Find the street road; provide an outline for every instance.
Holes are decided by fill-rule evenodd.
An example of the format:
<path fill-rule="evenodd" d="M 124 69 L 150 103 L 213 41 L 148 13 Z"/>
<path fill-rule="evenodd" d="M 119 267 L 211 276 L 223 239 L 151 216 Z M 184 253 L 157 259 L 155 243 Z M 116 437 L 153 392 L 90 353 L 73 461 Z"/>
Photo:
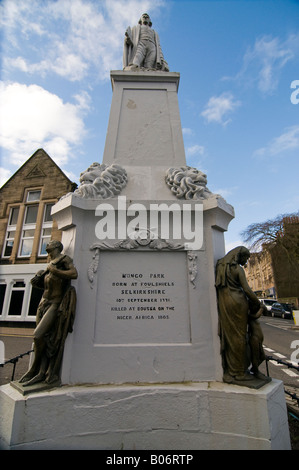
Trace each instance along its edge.
<path fill-rule="evenodd" d="M 292 363 L 293 365 L 298 366 L 299 358 L 299 328 L 295 327 L 293 320 L 292 320 L 262 316 L 260 321 L 264 336 L 264 348 L 266 356 L 271 356 L 276 359 L 280 359 L 284 362 Z M 299 388 L 299 371 L 274 361 L 269 362 L 269 375 L 272 377 L 283 381 L 285 385 Z M 264 365 L 260 368 L 264 373 L 265 367 Z"/>
<path fill-rule="evenodd" d="M 32 344 L 33 340 L 32 337 L 33 329 L 6 328 L 2 327 L 0 329 L 0 341 L 2 341 L 4 345 L 4 360 L 6 361 L 26 352 L 32 349 Z M 27 355 L 17 361 L 15 371 L 15 375 L 14 379 L 17 380 L 28 370 L 29 360 L 29 355 Z M 10 382 L 13 370 L 13 364 L 7 364 L 3 367 L 0 367 L 0 385 L 2 385 Z"/>

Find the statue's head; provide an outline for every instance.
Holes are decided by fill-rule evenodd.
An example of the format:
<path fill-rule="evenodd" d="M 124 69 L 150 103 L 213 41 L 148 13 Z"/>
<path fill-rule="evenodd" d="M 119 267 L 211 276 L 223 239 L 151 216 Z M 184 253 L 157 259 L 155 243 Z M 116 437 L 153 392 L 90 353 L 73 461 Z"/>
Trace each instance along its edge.
<path fill-rule="evenodd" d="M 239 264 L 243 266 L 246 265 L 247 262 L 250 257 L 250 251 L 245 247 L 241 246 L 239 251 L 238 253 L 238 257 L 237 259 Z"/>
<path fill-rule="evenodd" d="M 50 253 L 56 249 L 60 252 L 63 250 L 63 246 L 61 242 L 56 240 L 52 240 L 47 244 L 46 249 L 47 253 Z"/>
<path fill-rule="evenodd" d="M 138 23 L 141 24 L 148 24 L 151 28 L 152 24 L 151 20 L 148 14 L 147 13 L 143 13 Z"/>
<path fill-rule="evenodd" d="M 243 267 L 247 262 L 250 257 L 250 252 L 247 247 L 241 246 L 237 246 L 228 252 L 222 260 L 226 263 L 231 264 L 239 264 Z"/>

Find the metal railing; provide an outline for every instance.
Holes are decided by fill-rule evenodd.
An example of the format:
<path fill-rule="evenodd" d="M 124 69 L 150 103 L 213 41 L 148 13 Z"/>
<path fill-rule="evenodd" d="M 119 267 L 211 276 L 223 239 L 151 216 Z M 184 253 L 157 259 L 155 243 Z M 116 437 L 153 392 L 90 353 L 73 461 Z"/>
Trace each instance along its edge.
<path fill-rule="evenodd" d="M 276 358 L 272 356 L 266 356 L 266 363 L 267 373 L 269 377 L 269 375 L 268 362 L 272 360 L 272 361 L 276 361 L 277 363 L 285 365 L 289 368 L 292 368 L 297 370 L 298 372 L 299 370 L 299 365 L 296 366 L 292 363 L 284 361 L 281 359 Z"/>
<path fill-rule="evenodd" d="M 5 363 L 0 363 L 0 367 L 3 367 L 8 364 L 12 363 L 13 365 L 13 369 L 11 379 L 12 382 L 14 380 L 15 370 L 16 370 L 16 366 L 19 360 L 20 359 L 27 355 L 28 355 L 33 352 L 33 349 L 30 350 L 15 357 L 4 362 Z"/>
<path fill-rule="evenodd" d="M 266 367 L 268 377 L 269 375 L 269 364 L 268 366 L 269 361 L 275 361 L 280 364 L 284 365 L 291 369 L 291 368 L 296 370 L 299 371 L 299 365 L 296 366 L 292 363 L 284 361 L 281 359 L 276 358 L 272 356 L 266 356 Z M 284 388 L 284 392 L 288 395 L 293 399 L 297 401 L 297 404 L 299 408 L 299 396 L 295 393 L 293 393 L 289 391 Z"/>

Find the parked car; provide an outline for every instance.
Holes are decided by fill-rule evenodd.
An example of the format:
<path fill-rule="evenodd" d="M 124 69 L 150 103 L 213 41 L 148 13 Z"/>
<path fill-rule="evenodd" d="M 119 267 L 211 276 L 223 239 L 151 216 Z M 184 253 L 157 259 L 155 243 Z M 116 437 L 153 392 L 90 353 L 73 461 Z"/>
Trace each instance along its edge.
<path fill-rule="evenodd" d="M 293 319 L 293 311 L 295 306 L 291 304 L 285 303 L 281 303 L 281 304 L 287 313 L 287 316 L 284 318 L 289 318 Z"/>
<path fill-rule="evenodd" d="M 271 316 L 271 308 L 273 304 L 277 302 L 278 301 L 274 299 L 270 299 L 260 298 L 260 302 L 265 305 L 267 309 L 267 314 L 265 311 L 264 315 L 269 314 L 267 315 Z"/>
<path fill-rule="evenodd" d="M 287 310 L 285 306 L 287 304 L 281 304 L 277 302 L 273 304 L 271 308 L 271 313 L 272 317 L 277 316 L 283 318 L 292 318 L 292 311 L 291 309 Z"/>

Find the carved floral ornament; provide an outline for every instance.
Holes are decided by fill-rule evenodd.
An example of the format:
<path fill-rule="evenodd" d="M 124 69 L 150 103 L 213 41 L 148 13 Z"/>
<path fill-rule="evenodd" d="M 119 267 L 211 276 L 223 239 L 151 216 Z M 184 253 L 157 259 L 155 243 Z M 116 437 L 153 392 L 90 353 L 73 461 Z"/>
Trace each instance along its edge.
<path fill-rule="evenodd" d="M 153 239 L 151 236 L 150 230 L 145 229 L 141 231 L 137 230 L 126 239 L 112 243 L 105 241 L 95 243 L 89 249 L 94 252 L 92 261 L 88 269 L 88 278 L 91 288 L 93 287 L 94 278 L 98 268 L 100 253 L 103 250 L 116 251 L 141 249 L 142 250 L 155 250 L 162 251 L 160 250 L 173 251 L 184 251 L 184 244 L 176 243 L 157 237 Z M 193 251 L 188 251 L 187 254 L 189 279 L 195 288 L 195 280 L 197 276 L 197 256 Z"/>
<path fill-rule="evenodd" d="M 120 194 L 127 184 L 128 176 L 126 169 L 116 164 L 106 165 L 95 162 L 89 166 L 86 170 L 81 173 L 80 178 L 80 186 L 73 193 L 75 196 L 87 199 L 106 199 L 114 197 Z M 183 166 L 176 168 L 169 168 L 166 172 L 165 181 L 170 190 L 178 199 L 195 200 L 203 200 L 215 195 L 207 188 L 207 175 L 195 168 L 188 166 Z"/>
<path fill-rule="evenodd" d="M 110 165 L 100 164 L 96 162 L 87 167 L 89 168 L 80 174 L 80 186 L 75 190 L 74 194 L 77 196 L 88 199 L 105 199 L 116 196 L 120 193 L 127 183 L 127 173 L 125 169 L 119 165 L 115 164 Z"/>
<path fill-rule="evenodd" d="M 167 185 L 177 198 L 181 199 L 192 200 L 201 200 L 206 199 L 212 196 L 213 194 L 207 187 L 207 175 L 195 168 L 188 166 L 184 166 L 177 168 L 169 168 L 166 173 L 165 180 Z"/>

